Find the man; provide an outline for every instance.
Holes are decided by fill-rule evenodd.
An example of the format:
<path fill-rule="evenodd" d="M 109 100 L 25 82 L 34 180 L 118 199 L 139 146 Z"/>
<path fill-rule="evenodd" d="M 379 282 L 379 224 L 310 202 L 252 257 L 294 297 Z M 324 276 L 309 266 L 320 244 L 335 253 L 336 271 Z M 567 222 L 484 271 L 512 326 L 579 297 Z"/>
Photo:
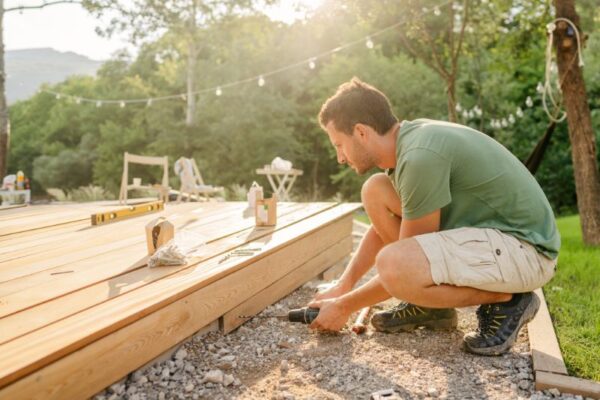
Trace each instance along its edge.
<path fill-rule="evenodd" d="M 560 244 L 560 240 L 552 210 L 540 186 L 520 161 L 501 145 L 486 135 L 468 127 L 450 123 L 425 119 L 399 122 L 392 112 L 388 98 L 377 89 L 355 78 L 339 87 L 337 93 L 325 102 L 319 114 L 320 123 L 336 150 L 339 163 L 348 164 L 360 175 L 377 166 L 387 172 L 373 175 L 364 183 L 361 193 L 363 205 L 372 223 L 353 258 L 335 286 L 316 297 L 309 305 L 321 309 L 311 328 L 335 332 L 343 328 L 352 312 L 393 297 L 403 300 L 396 308 L 374 314 L 371 323 L 377 330 L 389 332 L 407 331 L 419 326 L 434 328 L 453 328 L 457 323 L 455 307 L 480 305 L 477 314 L 479 325 L 477 331 L 465 335 L 463 343 L 466 350 L 475 354 L 494 355 L 505 353 L 515 341 L 521 327 L 535 316 L 540 301 L 532 291 L 548 282 L 554 274 Z M 353 288 L 358 280 L 374 265 L 379 273 L 361 287 Z"/>

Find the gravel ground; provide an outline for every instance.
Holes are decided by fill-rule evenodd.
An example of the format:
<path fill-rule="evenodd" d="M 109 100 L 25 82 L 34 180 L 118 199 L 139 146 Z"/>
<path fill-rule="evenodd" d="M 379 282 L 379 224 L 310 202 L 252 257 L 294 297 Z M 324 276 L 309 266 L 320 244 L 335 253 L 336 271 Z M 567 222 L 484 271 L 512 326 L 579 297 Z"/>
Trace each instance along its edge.
<path fill-rule="evenodd" d="M 93 397 L 97 400 L 118 399 L 141 400 L 190 399 L 368 399 L 372 392 L 390 388 L 397 390 L 401 399 L 584 399 L 555 391 L 534 392 L 531 359 L 526 329 L 522 330 L 512 351 L 500 357 L 483 357 L 467 354 L 460 349 L 462 336 L 476 327 L 475 308 L 459 309 L 459 329 L 452 331 L 433 331 L 421 329 L 411 333 L 386 334 L 373 331 L 371 327 L 361 336 L 346 329 L 338 334 L 321 334 L 310 331 L 305 325 L 286 322 L 271 318 L 251 320 L 227 336 L 214 331 L 187 342 L 168 360 L 130 374 L 124 381 L 115 384 Z M 260 315 L 284 314 L 289 309 L 304 306 L 313 295 L 319 282 L 313 280 L 264 311 Z"/>

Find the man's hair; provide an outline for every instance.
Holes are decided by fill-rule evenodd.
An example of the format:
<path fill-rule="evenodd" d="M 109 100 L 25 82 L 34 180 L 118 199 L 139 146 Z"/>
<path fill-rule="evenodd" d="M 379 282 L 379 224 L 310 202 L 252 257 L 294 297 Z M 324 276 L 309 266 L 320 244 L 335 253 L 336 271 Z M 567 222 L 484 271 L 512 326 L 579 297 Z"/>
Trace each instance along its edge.
<path fill-rule="evenodd" d="M 338 87 L 337 92 L 324 103 L 319 114 L 319 122 L 324 130 L 329 121 L 333 121 L 335 129 L 351 136 L 354 128 L 357 123 L 365 124 L 373 128 L 379 135 L 383 135 L 391 129 L 398 120 L 391 110 L 391 106 L 387 97 L 380 91 L 374 87 L 361 81 L 361 80 L 355 77 L 348 82 L 344 83 Z"/>

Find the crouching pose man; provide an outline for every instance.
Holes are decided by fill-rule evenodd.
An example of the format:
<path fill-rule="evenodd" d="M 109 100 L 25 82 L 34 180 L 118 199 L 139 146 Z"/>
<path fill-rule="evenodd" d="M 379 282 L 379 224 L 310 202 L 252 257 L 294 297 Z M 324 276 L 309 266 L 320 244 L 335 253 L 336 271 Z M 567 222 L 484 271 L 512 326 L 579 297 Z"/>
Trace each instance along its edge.
<path fill-rule="evenodd" d="M 311 328 L 335 332 L 343 328 L 352 312 L 393 297 L 403 300 L 397 307 L 374 314 L 371 323 L 378 330 L 388 332 L 406 331 L 421 326 L 433 328 L 451 328 L 457 325 L 456 307 L 477 306 L 478 330 L 464 336 L 464 349 L 475 354 L 494 355 L 506 352 L 514 343 L 521 327 L 536 315 L 540 300 L 532 291 L 548 282 L 555 272 L 560 240 L 552 210 L 540 186 L 520 161 L 495 140 L 471 128 L 451 123 L 426 119 L 399 122 L 392 112 L 387 96 L 375 88 L 355 78 L 340 86 L 335 95 L 327 100 L 320 111 L 319 119 L 337 153 L 338 163 L 347 164 L 360 175 L 375 167 L 387 171 L 370 176 L 361 189 L 362 202 L 372 224 L 336 286 L 314 298 L 310 305 L 321 310 Z M 373 266 L 378 274 L 362 286 L 355 288 L 357 281 Z"/>

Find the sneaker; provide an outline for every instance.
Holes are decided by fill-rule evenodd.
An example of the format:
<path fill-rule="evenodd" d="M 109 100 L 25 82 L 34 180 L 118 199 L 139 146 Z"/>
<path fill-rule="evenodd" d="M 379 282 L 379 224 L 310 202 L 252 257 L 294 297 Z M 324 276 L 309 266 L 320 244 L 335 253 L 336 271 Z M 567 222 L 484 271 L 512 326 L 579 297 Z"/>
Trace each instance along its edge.
<path fill-rule="evenodd" d="M 519 331 L 524 324 L 532 320 L 540 306 L 540 299 L 532 292 L 527 293 L 513 294 L 513 298 L 508 302 L 482 305 L 478 308 L 477 313 L 479 324 L 477 331 L 466 334 L 463 340 L 465 350 L 472 353 L 482 355 L 499 355 L 508 351 L 516 340 Z"/>
<path fill-rule="evenodd" d="M 408 332 L 413 330 L 418 327 L 426 327 L 432 329 L 451 329 L 457 327 L 457 314 L 455 309 L 438 309 L 422 307 L 405 302 L 401 302 L 396 306 L 386 311 L 379 312 L 375 313 L 371 319 L 371 323 L 377 331 L 386 332 L 397 332 L 401 331 Z"/>

